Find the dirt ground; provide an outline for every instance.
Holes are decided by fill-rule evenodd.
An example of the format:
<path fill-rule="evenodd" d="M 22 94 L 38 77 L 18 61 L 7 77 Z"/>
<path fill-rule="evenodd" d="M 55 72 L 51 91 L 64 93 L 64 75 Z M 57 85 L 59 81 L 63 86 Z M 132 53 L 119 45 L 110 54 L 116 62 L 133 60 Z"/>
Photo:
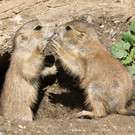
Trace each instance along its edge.
<path fill-rule="evenodd" d="M 45 78 L 41 80 L 41 87 L 39 90 L 39 99 L 34 110 L 36 118 L 33 122 L 17 121 L 6 121 L 0 116 L 0 135 L 32 135 L 30 134 L 36 135 L 40 134 L 43 135 L 135 135 L 135 127 L 134 129 L 135 117 L 133 116 L 122 116 L 115 114 L 109 115 L 105 118 L 91 119 L 80 119 L 74 118 L 75 114 L 87 108 L 84 104 L 85 97 L 83 95 L 83 90 L 79 89 L 77 85 L 77 79 L 70 76 L 66 74 L 66 72 L 61 69 L 55 76 L 50 76 Z M 109 50 L 111 44 L 117 42 L 120 38 L 122 32 L 127 31 L 127 27 L 129 23 L 128 20 L 124 23 L 118 20 L 114 20 L 110 18 L 101 17 L 96 19 L 93 18 L 92 23 L 93 26 L 96 30 L 98 34 L 101 41 L 106 49 Z M 130 108 L 135 108 L 135 102 L 134 100 Z M 1 77 L 1 84 L 4 77 L 4 73 Z M 51 59 L 51 63 L 54 60 L 49 57 L 47 59 Z"/>

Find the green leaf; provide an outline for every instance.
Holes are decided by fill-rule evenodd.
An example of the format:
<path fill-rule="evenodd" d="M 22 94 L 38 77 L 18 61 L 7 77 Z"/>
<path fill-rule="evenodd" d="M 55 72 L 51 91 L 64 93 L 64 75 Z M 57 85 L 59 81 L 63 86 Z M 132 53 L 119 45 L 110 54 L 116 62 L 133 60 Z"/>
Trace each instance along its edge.
<path fill-rule="evenodd" d="M 135 75 L 132 76 L 133 80 L 135 80 Z"/>
<path fill-rule="evenodd" d="M 112 43 L 111 50 L 112 55 L 116 57 L 117 58 L 125 58 L 127 56 L 128 52 L 127 52 L 129 49 L 131 45 L 128 43 L 123 42 L 125 41 L 120 41 L 120 42 L 113 44 Z"/>
<path fill-rule="evenodd" d="M 130 44 L 123 41 L 121 41 L 118 43 L 124 50 L 128 50 L 128 52 L 131 45 Z M 116 42 L 116 44 L 117 44 L 117 43 Z"/>
<path fill-rule="evenodd" d="M 133 59 L 135 56 L 135 48 L 134 46 L 131 50 L 130 55 Z"/>
<path fill-rule="evenodd" d="M 133 93 L 132 98 L 135 99 L 135 94 L 134 95 Z"/>
<path fill-rule="evenodd" d="M 124 64 L 128 64 L 132 62 L 133 61 L 131 57 L 126 57 L 126 59 L 124 60 L 122 60 L 123 65 Z"/>
<path fill-rule="evenodd" d="M 127 66 L 127 67 L 132 74 L 135 74 L 135 64 L 131 65 L 133 66 Z"/>
<path fill-rule="evenodd" d="M 122 35 L 122 40 L 125 42 L 129 42 L 130 44 L 134 44 L 135 42 L 135 36 L 132 35 L 130 31 L 126 32 L 123 32 Z"/>
<path fill-rule="evenodd" d="M 128 27 L 131 31 L 135 32 L 135 20 L 133 21 L 132 21 L 130 25 Z"/>

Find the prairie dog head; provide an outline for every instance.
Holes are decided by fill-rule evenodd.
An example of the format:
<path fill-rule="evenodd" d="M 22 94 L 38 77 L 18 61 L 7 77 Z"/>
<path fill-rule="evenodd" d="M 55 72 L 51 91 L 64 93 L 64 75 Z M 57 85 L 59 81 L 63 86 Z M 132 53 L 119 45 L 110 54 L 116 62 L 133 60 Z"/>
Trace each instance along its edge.
<path fill-rule="evenodd" d="M 37 47 L 40 43 L 46 41 L 54 36 L 56 32 L 56 26 L 55 24 L 51 24 L 51 22 L 49 22 L 41 20 L 33 20 L 35 21 L 31 21 L 23 25 L 16 33 L 14 40 L 14 45 L 13 49 L 19 49 L 17 48 L 26 49 L 33 49 Z"/>
<path fill-rule="evenodd" d="M 71 22 L 70 22 L 58 27 L 57 34 L 62 45 L 63 46 L 68 49 L 69 48 L 73 48 L 73 49 L 77 47 L 78 46 L 86 46 L 85 42 L 95 41 L 93 40 L 99 41 L 98 38 L 98 37 L 95 31 L 92 27 L 85 23 L 80 21 L 73 21 Z"/>

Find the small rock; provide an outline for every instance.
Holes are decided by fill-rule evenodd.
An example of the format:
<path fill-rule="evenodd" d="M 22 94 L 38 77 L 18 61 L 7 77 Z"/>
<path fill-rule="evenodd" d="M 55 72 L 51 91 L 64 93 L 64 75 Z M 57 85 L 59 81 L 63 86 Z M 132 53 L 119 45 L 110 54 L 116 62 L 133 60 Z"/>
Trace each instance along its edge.
<path fill-rule="evenodd" d="M 72 129 L 73 125 L 72 122 L 71 124 L 70 122 L 69 125 Z"/>
<path fill-rule="evenodd" d="M 135 20 L 135 16 L 132 16 L 129 20 L 129 22 L 131 22 Z"/>
<path fill-rule="evenodd" d="M 108 34 L 109 32 L 109 30 L 105 30 L 105 33 Z"/>
<path fill-rule="evenodd" d="M 103 23 L 101 26 L 100 24 L 100 28 L 104 28 L 104 27 Z"/>
<path fill-rule="evenodd" d="M 89 24 L 90 22 L 91 24 L 92 20 L 91 16 L 88 16 L 86 20 Z"/>
<path fill-rule="evenodd" d="M 61 109 L 63 106 L 61 103 L 60 105 Z"/>
<path fill-rule="evenodd" d="M 0 36 L 4 35 L 3 34 L 3 31 L 1 29 L 0 31 Z"/>
<path fill-rule="evenodd" d="M 116 34 L 118 33 L 116 32 L 112 29 L 111 29 L 109 33 L 110 36 L 112 37 Z"/>
<path fill-rule="evenodd" d="M 131 126 L 128 126 L 128 128 L 131 128 Z"/>
<path fill-rule="evenodd" d="M 22 125 L 18 125 L 19 128 L 22 129 L 23 129 L 23 126 Z"/>
<path fill-rule="evenodd" d="M 13 19 L 9 19 L 12 21 L 16 21 L 18 23 L 16 24 L 21 24 L 22 19 L 21 15 L 16 15 Z"/>
<path fill-rule="evenodd" d="M 114 23 L 116 24 L 120 22 L 119 20 L 115 20 Z"/>
<path fill-rule="evenodd" d="M 36 132 L 39 134 L 41 134 L 41 131 L 39 130 Z"/>

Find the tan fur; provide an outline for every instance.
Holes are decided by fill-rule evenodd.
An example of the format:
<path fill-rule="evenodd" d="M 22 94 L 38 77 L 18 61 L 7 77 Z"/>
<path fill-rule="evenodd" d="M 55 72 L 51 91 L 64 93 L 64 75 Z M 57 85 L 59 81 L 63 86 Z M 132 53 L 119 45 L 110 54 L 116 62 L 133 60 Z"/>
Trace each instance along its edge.
<path fill-rule="evenodd" d="M 27 23 L 20 28 L 17 32 L 15 36 L 14 45 L 14 49 L 13 53 L 11 57 L 11 61 L 10 66 L 7 72 L 5 80 L 1 98 L 1 102 L 2 114 L 5 118 L 10 119 L 15 119 L 28 120 L 32 121 L 33 117 L 33 113 L 32 113 L 31 109 L 33 106 L 37 99 L 37 94 L 39 83 L 39 78 L 43 69 L 44 67 L 44 49 L 46 46 L 48 41 L 47 40 L 51 38 L 55 33 L 55 26 L 52 25 L 48 22 L 46 22 L 42 20 L 36 20 Z M 38 26 L 42 26 L 41 30 L 36 30 L 34 29 Z M 41 74 L 43 75 L 47 75 L 47 72 L 45 68 L 46 74 Z M 48 74 L 52 73 L 50 71 Z"/>
<path fill-rule="evenodd" d="M 92 106 L 92 112 L 88 111 L 84 111 L 78 114 L 77 117 L 85 116 L 94 117 L 103 117 L 110 113 L 129 114 L 126 108 L 127 103 L 131 97 L 132 93 L 133 85 L 132 79 L 129 73 L 122 64 L 109 53 L 102 45 L 99 41 L 96 33 L 93 28 L 86 24 L 78 21 L 74 21 L 61 26 L 58 29 L 57 36 L 58 34 L 57 40 L 53 41 L 53 45 L 54 49 L 59 56 L 60 59 L 64 68 L 69 70 L 72 74 L 80 77 L 81 83 L 81 87 L 85 89 L 86 99 L 86 103 L 88 106 L 89 111 Z"/>

